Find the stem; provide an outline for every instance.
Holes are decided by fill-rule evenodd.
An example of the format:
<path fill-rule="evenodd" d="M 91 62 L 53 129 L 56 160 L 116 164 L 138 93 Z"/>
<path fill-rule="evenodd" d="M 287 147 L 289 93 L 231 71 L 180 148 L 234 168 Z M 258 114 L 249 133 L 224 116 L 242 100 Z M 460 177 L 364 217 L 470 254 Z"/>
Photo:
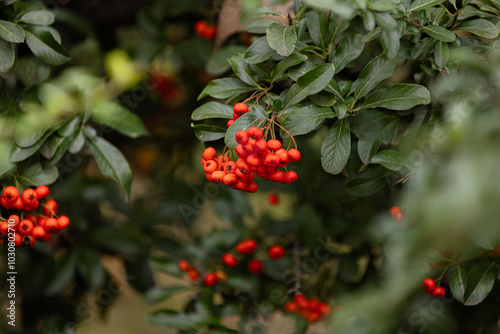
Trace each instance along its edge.
<path fill-rule="evenodd" d="M 285 133 L 287 133 L 290 137 L 292 140 L 294 144 L 295 148 L 297 148 L 297 146 L 296 142 L 294 138 L 290 133 L 290 132 L 285 129 L 284 127 L 279 124 L 280 123 L 275 122 L 276 125 L 285 131 Z"/>

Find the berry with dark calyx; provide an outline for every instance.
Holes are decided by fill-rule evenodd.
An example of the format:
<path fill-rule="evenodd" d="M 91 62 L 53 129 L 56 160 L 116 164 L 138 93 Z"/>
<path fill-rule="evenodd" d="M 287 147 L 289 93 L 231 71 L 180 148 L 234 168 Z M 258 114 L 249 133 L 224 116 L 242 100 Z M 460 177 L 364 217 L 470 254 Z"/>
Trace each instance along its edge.
<path fill-rule="evenodd" d="M 426 292 L 428 293 L 432 293 L 432 292 L 435 288 L 436 287 L 436 283 L 434 279 L 430 278 L 425 278 L 423 282 L 423 286 Z"/>
<path fill-rule="evenodd" d="M 294 171 L 289 171 L 285 173 L 284 179 L 285 183 L 289 183 L 288 184 L 292 183 L 296 181 L 298 177 L 296 172 Z"/>
<path fill-rule="evenodd" d="M 50 194 L 50 190 L 48 186 L 44 185 L 43 185 L 36 187 L 35 191 L 37 194 L 39 200 L 40 200 L 46 197 Z"/>
<path fill-rule="evenodd" d="M 226 174 L 223 178 L 223 183 L 228 186 L 233 186 L 238 182 L 238 178 L 236 174 Z"/>
<path fill-rule="evenodd" d="M 248 106 L 244 103 L 239 102 L 241 103 L 236 103 L 233 107 L 233 112 L 236 114 L 240 116 L 248 112 L 249 111 Z"/>
<path fill-rule="evenodd" d="M 443 287 L 439 286 L 438 286 L 434 288 L 432 292 L 432 295 L 437 298 L 443 298 L 445 295 L 445 289 Z"/>
<path fill-rule="evenodd" d="M 14 209 L 21 211 L 19 210 L 23 210 L 24 206 L 24 204 L 20 196 L 17 201 L 15 203 L 13 208 L 16 208 Z M 1 201 L 1 197 L 0 199 Z"/>
<path fill-rule="evenodd" d="M 22 245 L 22 238 L 21 234 L 17 233 L 16 232 L 15 237 L 14 243 L 16 247 L 18 247 Z"/>
<path fill-rule="evenodd" d="M 284 248 L 280 245 L 274 245 L 270 247 L 269 251 L 269 255 L 271 259 L 276 260 L 283 258 L 283 257 L 285 254 Z"/>
<path fill-rule="evenodd" d="M 214 171 L 211 175 L 215 183 L 223 183 L 223 179 L 226 174 L 222 171 Z"/>
<path fill-rule="evenodd" d="M 217 168 L 218 167 L 218 163 L 214 160 L 206 160 L 203 166 L 203 171 L 204 169 L 205 173 L 213 173 Z"/>
<path fill-rule="evenodd" d="M 211 147 L 207 147 L 204 151 L 202 155 L 203 159 L 208 160 L 212 160 L 217 156 L 215 148 Z"/>
<path fill-rule="evenodd" d="M 229 253 L 225 253 L 222 257 L 222 262 L 227 266 L 231 268 L 236 266 L 238 262 L 235 256 Z"/>
<path fill-rule="evenodd" d="M 188 261 L 184 260 L 179 260 L 178 263 L 178 268 L 182 271 L 186 271 L 191 268 L 191 267 Z"/>
<path fill-rule="evenodd" d="M 246 191 L 250 193 L 255 193 L 258 189 L 258 185 L 254 182 L 251 183 L 250 182 L 246 188 Z"/>
<path fill-rule="evenodd" d="M 279 183 L 283 182 L 285 174 L 284 172 L 280 170 L 277 170 L 270 175 L 269 174 L 269 179 L 274 182 L 279 182 Z"/>
<path fill-rule="evenodd" d="M 24 211 L 29 212 L 35 211 L 39 206 L 39 202 L 40 201 L 36 200 L 31 204 L 29 205 L 25 204 L 23 208 Z"/>
<path fill-rule="evenodd" d="M 8 203 L 13 204 L 16 202 L 20 195 L 19 191 L 16 187 L 12 186 L 6 186 L 3 191 L 2 196 Z"/>
<path fill-rule="evenodd" d="M 52 217 L 46 219 L 43 226 L 46 231 L 52 233 L 52 234 L 56 234 L 60 231 L 60 227 L 57 219 Z"/>
<path fill-rule="evenodd" d="M 253 126 L 249 128 L 248 131 L 247 131 L 250 137 L 256 140 L 261 140 L 264 134 L 263 130 L 256 127 L 257 126 Z"/>
<path fill-rule="evenodd" d="M 24 204 L 29 206 L 34 204 L 37 200 L 38 202 L 38 196 L 35 190 L 30 188 L 24 190 L 21 197 Z"/>
<path fill-rule="evenodd" d="M 31 234 L 36 240 L 42 241 L 46 241 L 48 239 L 46 239 L 49 234 L 46 231 L 42 226 L 35 226 Z"/>
<path fill-rule="evenodd" d="M 23 245 L 31 248 L 35 245 L 36 241 L 34 237 L 31 235 L 25 235 L 22 239 L 22 243 Z"/>
<path fill-rule="evenodd" d="M 248 267 L 249 272 L 254 275 L 260 275 L 263 271 L 263 264 L 261 261 L 254 259 L 249 262 Z"/>
<path fill-rule="evenodd" d="M 31 220 L 27 219 L 24 219 L 20 221 L 17 227 L 19 233 L 23 235 L 29 235 L 32 233 L 34 226 L 33 222 Z"/>
<path fill-rule="evenodd" d="M 276 154 L 272 153 L 271 153 L 267 155 L 266 156 L 263 161 L 263 164 L 266 166 L 276 166 L 276 167 L 280 164 L 280 160 L 278 156 Z"/>
<path fill-rule="evenodd" d="M 206 286 L 212 287 L 214 286 L 218 279 L 216 274 L 214 273 L 207 273 L 204 278 L 204 282 Z"/>
<path fill-rule="evenodd" d="M 292 148 L 287 151 L 287 155 L 289 156 L 290 160 L 291 161 L 296 162 L 300 160 L 301 156 L 301 154 L 299 150 L 294 148 Z"/>
<path fill-rule="evenodd" d="M 247 131 L 243 130 L 240 130 L 236 132 L 235 136 L 235 140 L 240 144 L 244 145 L 248 143 L 249 137 Z"/>
<path fill-rule="evenodd" d="M 4 208 L 8 210 L 13 209 L 14 207 L 14 205 L 6 201 L 8 200 L 4 199 L 6 198 L 2 196 L 0 198 L 0 205 Z"/>

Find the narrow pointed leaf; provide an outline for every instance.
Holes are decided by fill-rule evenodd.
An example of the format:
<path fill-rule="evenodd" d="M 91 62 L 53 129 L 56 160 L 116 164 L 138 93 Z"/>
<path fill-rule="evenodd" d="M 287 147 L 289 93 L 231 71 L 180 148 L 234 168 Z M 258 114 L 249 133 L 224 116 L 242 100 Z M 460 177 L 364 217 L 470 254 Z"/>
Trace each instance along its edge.
<path fill-rule="evenodd" d="M 24 41 L 25 35 L 24 31 L 21 26 L 18 25 L 12 22 L 1 20 L 0 21 L 0 37 L 9 42 L 16 43 L 21 43 Z"/>
<path fill-rule="evenodd" d="M 395 172 L 387 170 L 387 169 L 381 166 L 369 166 L 367 169 L 354 177 L 347 183 L 346 188 L 347 192 L 354 196 L 359 197 L 364 197 L 372 195 L 379 191 L 389 184 L 393 184 L 390 178 Z"/>
<path fill-rule="evenodd" d="M 389 88 L 378 90 L 364 101 L 361 108 L 385 108 L 393 110 L 407 110 L 419 104 L 426 104 L 430 103 L 430 92 L 423 86 L 415 84 L 398 84 Z"/>
<path fill-rule="evenodd" d="M 197 99 L 199 100 L 206 96 L 210 96 L 221 99 L 228 98 L 235 95 L 255 90 L 257 88 L 255 86 L 251 86 L 245 83 L 237 78 L 223 78 L 219 79 L 216 79 L 210 82 L 203 90 Z"/>
<path fill-rule="evenodd" d="M 341 172 L 347 163 L 351 149 L 351 143 L 350 130 L 348 121 L 345 119 L 340 120 L 332 126 L 323 142 L 321 149 L 321 163 L 324 170 L 332 174 L 337 174 Z"/>
<path fill-rule="evenodd" d="M 451 31 L 444 28 L 440 26 L 436 26 L 432 25 L 431 26 L 427 26 L 423 27 L 424 32 L 428 34 L 430 36 L 434 38 L 443 42 L 452 42 L 456 39 L 456 35 Z"/>
<path fill-rule="evenodd" d="M 266 36 L 269 46 L 274 50 L 280 55 L 284 56 L 288 56 L 294 51 L 297 40 L 297 36 L 293 26 L 289 26 L 285 27 L 278 23 L 276 23 L 269 26 L 266 31 Z"/>
<path fill-rule="evenodd" d="M 237 77 L 247 84 L 260 88 L 259 83 L 258 85 L 258 80 L 250 67 L 248 63 L 246 63 L 242 54 L 238 53 L 228 59 L 228 61 Z"/>
<path fill-rule="evenodd" d="M 446 0 L 417 0 L 413 2 L 408 10 L 410 12 L 412 12 L 420 10 L 425 8 L 430 7 L 443 3 Z"/>
<path fill-rule="evenodd" d="M 356 80 L 351 88 L 351 91 L 354 91 L 354 100 L 356 101 L 367 94 L 375 88 L 378 83 L 392 75 L 396 64 L 396 59 L 389 59 L 386 55 L 382 55 L 375 58 L 367 64 L 360 74 L 359 78 Z"/>
<path fill-rule="evenodd" d="M 335 73 L 339 72 L 354 60 L 358 58 L 362 51 L 363 51 L 364 45 L 361 41 L 363 37 L 362 35 L 356 33 L 352 33 L 343 38 L 339 46 L 336 50 L 335 55 L 332 60 L 332 62 L 335 66 Z"/>
<path fill-rule="evenodd" d="M 26 35 L 26 42 L 31 51 L 39 58 L 51 65 L 60 65 L 66 62 L 70 59 L 70 56 L 63 46 L 56 41 L 51 33 L 41 28 L 34 26 L 24 28 Z"/>
<path fill-rule="evenodd" d="M 299 64 L 303 62 L 308 59 L 307 56 L 297 53 L 292 53 L 291 55 L 284 59 L 279 62 L 273 70 L 271 76 L 271 83 L 272 83 L 279 78 L 291 67 Z"/>
<path fill-rule="evenodd" d="M 330 119 L 335 117 L 336 115 L 332 108 L 319 107 L 315 105 L 311 105 L 305 107 L 294 109 L 286 115 L 286 119 L 280 124 L 293 136 L 307 134 L 315 129 L 326 119 Z"/>
<path fill-rule="evenodd" d="M 449 48 L 447 43 L 443 42 L 438 42 L 440 43 L 436 43 L 434 51 L 434 59 L 438 67 L 442 68 L 446 66 L 448 61 L 449 55 Z"/>
<path fill-rule="evenodd" d="M 462 24 L 455 29 L 460 30 L 466 31 L 481 37 L 489 38 L 493 38 L 497 37 L 499 33 L 499 29 L 491 22 L 487 20 L 483 19 L 477 19 L 475 20 L 467 21 Z"/>
<path fill-rule="evenodd" d="M 206 103 L 194 110 L 191 116 L 191 119 L 197 121 L 205 119 L 218 118 L 229 119 L 233 119 L 233 108 L 228 105 L 213 101 L 209 101 L 211 102 Z"/>
<path fill-rule="evenodd" d="M 459 265 L 458 264 L 456 270 L 452 273 L 450 281 L 450 289 L 453 296 L 458 302 L 464 303 L 464 299 L 465 291 L 467 284 L 468 275 L 469 275 L 468 271 Z"/>
<path fill-rule="evenodd" d="M 15 62 L 15 52 L 14 45 L 10 42 L 8 42 L 2 39 L 0 39 L 0 73 L 4 73 L 10 70 L 13 66 Z"/>
<path fill-rule="evenodd" d="M 96 122 L 110 127 L 122 134 L 132 138 L 136 138 L 141 136 L 145 136 L 149 134 L 141 119 L 135 114 L 115 102 L 107 101 L 99 104 L 92 112 L 90 119 Z"/>
<path fill-rule="evenodd" d="M 386 150 L 379 152 L 371 159 L 371 163 L 378 164 L 382 165 L 388 169 L 393 171 L 405 173 L 411 169 L 409 162 L 403 157 L 401 153 L 393 150 Z"/>
<path fill-rule="evenodd" d="M 483 262 L 475 265 L 470 269 L 467 281 L 464 297 L 464 305 L 472 306 L 478 304 L 484 300 L 492 290 L 496 277 L 496 269 L 495 262 Z"/>
<path fill-rule="evenodd" d="M 292 86 L 286 94 L 284 105 L 284 109 L 303 100 L 308 96 L 319 92 L 325 88 L 332 78 L 334 73 L 334 67 L 330 64 L 323 64 L 317 66 L 299 78 Z"/>

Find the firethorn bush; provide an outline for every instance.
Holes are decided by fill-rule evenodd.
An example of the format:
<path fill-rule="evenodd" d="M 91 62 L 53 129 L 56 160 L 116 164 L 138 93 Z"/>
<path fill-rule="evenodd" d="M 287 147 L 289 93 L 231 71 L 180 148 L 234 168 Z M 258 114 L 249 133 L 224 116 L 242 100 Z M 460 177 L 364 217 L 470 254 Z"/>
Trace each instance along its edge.
<path fill-rule="evenodd" d="M 131 332 L 147 332 L 153 326 L 184 333 L 498 333 L 500 289 L 498 279 L 500 245 L 498 173 L 500 137 L 500 56 L 498 50 L 500 6 L 499 1 L 453 0 L 331 0 L 249 1 L 173 0 L 121 1 L 119 12 L 113 2 L 0 0 L 0 275 L 3 297 L 16 302 L 16 327 L 1 321 L 2 333 Z M 16 295 L 8 298 L 8 260 L 15 249 Z M 144 303 L 120 295 L 125 289 L 133 289 Z M 122 312 L 116 324 L 111 312 Z"/>

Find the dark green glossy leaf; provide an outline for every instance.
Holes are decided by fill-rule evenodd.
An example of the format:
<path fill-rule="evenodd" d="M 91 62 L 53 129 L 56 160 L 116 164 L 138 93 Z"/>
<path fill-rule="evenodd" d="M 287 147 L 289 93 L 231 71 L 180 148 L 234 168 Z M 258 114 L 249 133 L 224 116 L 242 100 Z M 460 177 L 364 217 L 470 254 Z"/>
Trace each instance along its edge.
<path fill-rule="evenodd" d="M 226 104 L 219 103 L 219 102 L 213 101 L 206 103 L 194 110 L 191 116 L 192 120 L 199 121 L 199 120 L 215 118 L 232 119 L 233 117 L 233 108 Z"/>
<path fill-rule="evenodd" d="M 393 150 L 385 150 L 379 152 L 371 159 L 371 163 L 376 164 L 380 164 L 390 170 L 398 172 L 404 172 L 402 173 L 408 172 L 411 168 L 409 162 L 405 159 L 401 153 Z"/>
<path fill-rule="evenodd" d="M 49 185 L 55 182 L 58 178 L 59 174 L 58 170 L 56 166 L 46 166 L 42 167 L 41 163 L 37 163 L 32 165 L 24 171 L 22 175 L 31 182 L 35 185 Z"/>
<path fill-rule="evenodd" d="M 346 186 L 346 190 L 352 195 L 358 197 L 364 197 L 372 195 L 384 188 L 387 185 L 392 183 L 390 176 L 394 174 L 395 172 L 390 171 L 385 168 L 381 166 L 369 166 L 367 169 L 354 177 L 348 182 Z"/>
<path fill-rule="evenodd" d="M 475 19 L 477 20 L 466 21 L 456 28 L 456 30 L 461 30 L 466 31 L 481 37 L 489 38 L 493 38 L 497 37 L 499 33 L 499 29 L 491 22 L 487 20 L 483 19 Z"/>
<path fill-rule="evenodd" d="M 385 108 L 393 110 L 407 110 L 419 104 L 430 104 L 430 92 L 424 86 L 413 84 L 398 84 L 388 88 L 382 89 L 369 96 L 362 104 L 361 108 Z"/>
<path fill-rule="evenodd" d="M 451 31 L 446 29 L 445 27 L 430 25 L 432 26 L 424 26 L 423 28 L 424 32 L 428 34 L 430 36 L 440 41 L 445 42 L 452 42 L 456 39 L 456 35 Z"/>
<path fill-rule="evenodd" d="M 390 58 L 396 58 L 398 54 L 400 47 L 400 36 L 398 30 L 388 30 L 384 29 L 381 34 L 381 41 L 385 51 L 385 54 Z"/>
<path fill-rule="evenodd" d="M 255 112 L 249 112 L 237 118 L 227 130 L 225 137 L 225 144 L 230 148 L 235 148 L 238 144 L 235 139 L 236 132 L 243 129 L 247 130 L 251 126 L 256 126 L 260 120 L 257 116 Z"/>
<path fill-rule="evenodd" d="M 463 300 L 465 305 L 470 306 L 476 305 L 482 302 L 488 295 L 491 291 L 493 287 L 496 277 L 496 269 L 495 262 L 483 262 L 475 265 L 470 269 L 466 285 L 465 292 Z"/>
<path fill-rule="evenodd" d="M 344 118 L 338 121 L 332 126 L 323 142 L 321 149 L 321 163 L 324 170 L 332 174 L 337 174 L 341 172 L 347 163 L 351 149 L 351 144 L 350 129 L 348 120 Z"/>
<path fill-rule="evenodd" d="M 424 58 L 433 50 L 434 46 L 438 41 L 433 38 L 428 37 L 421 39 L 418 43 L 414 45 L 411 51 L 411 58 L 415 60 Z"/>
<path fill-rule="evenodd" d="M 38 25 L 51 25 L 54 21 L 54 14 L 51 12 L 45 9 L 39 9 L 37 10 L 33 10 L 28 12 L 21 16 L 20 21 L 22 21 L 29 24 Z"/>
<path fill-rule="evenodd" d="M 110 101 L 106 101 L 99 104 L 94 108 L 90 117 L 90 120 L 112 128 L 122 134 L 132 138 L 136 138 L 141 136 L 145 136 L 149 134 L 142 121 L 137 115 L 115 102 Z"/>
<path fill-rule="evenodd" d="M 415 0 L 411 5 L 409 9 L 408 7 L 408 11 L 411 12 L 417 11 L 425 8 L 430 7 L 443 3 L 446 0 Z"/>
<path fill-rule="evenodd" d="M 10 156 L 11 163 L 12 162 L 19 162 L 24 160 L 31 156 L 39 150 L 39 149 L 54 131 L 47 131 L 40 139 L 36 141 L 36 143 L 31 146 L 26 148 L 22 148 L 16 145 Z"/>
<path fill-rule="evenodd" d="M 369 62 L 361 72 L 358 78 L 354 83 L 351 88 L 354 93 L 354 101 L 356 101 L 367 94 L 376 87 L 378 83 L 392 75 L 396 64 L 396 59 L 390 59 L 384 55 L 380 55 Z"/>
<path fill-rule="evenodd" d="M 194 125 L 191 126 L 194 130 L 196 136 L 199 140 L 204 141 L 211 141 L 220 139 L 224 137 L 227 129 L 217 126 L 213 125 L 198 124 Z"/>
<path fill-rule="evenodd" d="M 445 67 L 448 61 L 449 55 L 449 48 L 447 43 L 443 42 L 438 42 L 440 43 L 436 43 L 434 51 L 434 59 L 436 63 L 437 66 L 441 68 Z"/>
<path fill-rule="evenodd" d="M 284 56 L 288 56 L 294 51 L 297 40 L 297 36 L 293 26 L 289 26 L 285 27 L 278 23 L 274 23 L 269 26 L 266 31 L 266 36 L 269 47 L 276 51 L 280 55 Z"/>
<path fill-rule="evenodd" d="M 125 198 L 127 201 L 130 191 L 132 176 L 131 169 L 127 161 L 121 152 L 117 148 L 101 137 L 93 135 L 85 128 L 85 134 L 87 138 L 91 151 L 100 170 L 103 175 L 112 178 L 121 188 Z"/>
<path fill-rule="evenodd" d="M 326 119 L 334 118 L 336 115 L 332 109 L 332 108 L 323 107 L 319 107 L 315 105 L 311 105 L 305 107 L 293 109 L 287 114 L 285 119 L 280 124 L 293 136 L 306 134 L 314 130 Z"/>
<path fill-rule="evenodd" d="M 292 105 L 296 104 L 303 100 L 308 96 L 319 92 L 325 88 L 332 78 L 334 73 L 334 67 L 330 64 L 322 64 L 317 66 L 299 78 L 295 84 L 289 89 L 285 97 L 284 108 L 285 109 Z"/>
<path fill-rule="evenodd" d="M 0 39 L 0 73 L 3 73 L 8 71 L 13 67 L 15 60 L 15 52 L 13 44 L 2 39 Z"/>
<path fill-rule="evenodd" d="M 396 20 L 392 17 L 392 15 L 386 12 L 374 12 L 375 19 L 378 24 L 378 25 L 387 30 L 395 30 L 398 28 L 398 24 Z"/>
<path fill-rule="evenodd" d="M 291 67 L 299 64 L 303 62 L 308 59 L 307 56 L 300 54 L 296 53 L 292 53 L 291 55 L 282 60 L 276 65 L 271 74 L 271 83 L 278 79 Z"/>
<path fill-rule="evenodd" d="M 270 47 L 267 41 L 266 37 L 261 37 L 253 43 L 250 46 L 244 56 L 245 60 L 248 64 L 257 64 L 266 61 L 277 53 L 272 49 Z"/>
<path fill-rule="evenodd" d="M 40 27 L 32 26 L 24 28 L 26 35 L 26 42 L 31 51 L 39 58 L 51 65 L 60 65 L 66 62 L 70 59 L 70 56 L 63 46 L 56 41 L 51 33 Z"/>
<path fill-rule="evenodd" d="M 363 51 L 364 45 L 361 41 L 363 37 L 362 35 L 355 33 L 351 33 L 344 38 L 336 50 L 332 62 L 335 66 L 335 73 L 339 72 L 348 65 L 354 60 L 358 58 L 362 51 Z"/>
<path fill-rule="evenodd" d="M 277 21 L 273 19 L 267 18 L 262 18 L 258 19 L 252 20 L 246 25 L 246 30 L 251 33 L 260 34 L 265 34 L 268 27 L 272 24 L 278 23 L 277 22 Z"/>
<path fill-rule="evenodd" d="M 247 84 L 254 86 L 259 89 L 262 87 L 258 84 L 258 80 L 250 67 L 248 63 L 246 63 L 242 54 L 237 53 L 230 58 L 228 60 L 233 70 L 237 77 Z"/>
<path fill-rule="evenodd" d="M 456 269 L 452 274 L 450 281 L 450 289 L 453 296 L 458 302 L 464 303 L 464 297 L 467 284 L 468 275 L 469 275 L 468 271 L 461 266 L 457 264 Z"/>
<path fill-rule="evenodd" d="M 199 100 L 206 96 L 213 96 L 211 97 L 222 99 L 231 97 L 235 95 L 256 90 L 256 86 L 251 86 L 245 83 L 237 78 L 222 78 L 220 79 L 216 79 L 210 82 L 204 89 L 199 96 L 198 99 Z"/>

